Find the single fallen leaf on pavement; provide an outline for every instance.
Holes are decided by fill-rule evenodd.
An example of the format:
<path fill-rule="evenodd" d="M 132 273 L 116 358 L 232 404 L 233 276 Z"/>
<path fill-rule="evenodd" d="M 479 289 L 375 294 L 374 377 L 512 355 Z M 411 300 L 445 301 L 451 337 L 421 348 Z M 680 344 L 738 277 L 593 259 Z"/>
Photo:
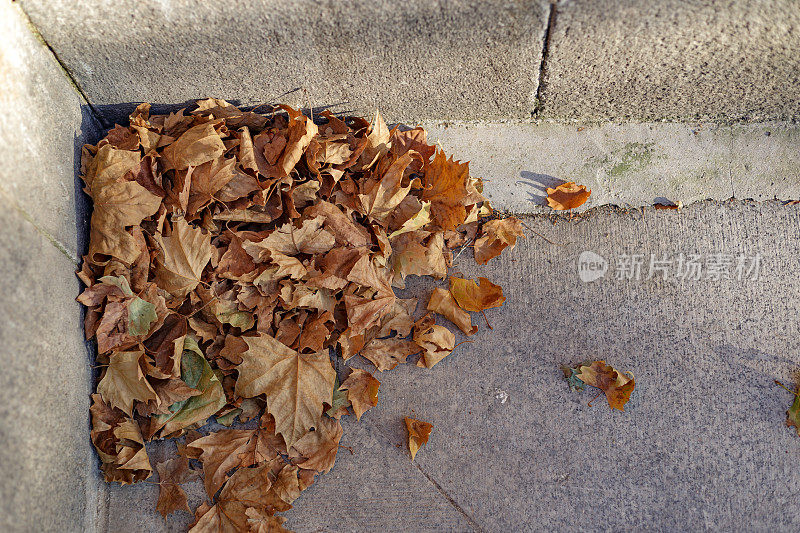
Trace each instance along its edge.
<path fill-rule="evenodd" d="M 567 210 L 576 208 L 584 204 L 588 199 L 591 193 L 584 185 L 577 185 L 573 182 L 568 182 L 557 186 L 556 188 L 547 188 L 548 197 L 547 198 L 548 205 L 555 210 Z"/>
<path fill-rule="evenodd" d="M 611 408 L 624 411 L 624 406 L 628 401 L 635 386 L 634 379 L 616 370 L 602 361 L 594 361 L 587 364 L 577 365 L 574 377 L 583 383 L 601 389 L 605 394 L 608 402 Z"/>
<path fill-rule="evenodd" d="M 369 409 L 378 404 L 378 393 L 380 382 L 369 373 L 361 369 L 354 369 L 348 377 L 342 384 L 340 390 L 347 390 L 348 399 L 351 403 L 355 414 L 358 420 Z"/>
<path fill-rule="evenodd" d="M 167 515 L 179 510 L 184 509 L 191 513 L 185 492 L 180 484 L 186 482 L 189 478 L 189 467 L 188 460 L 184 457 L 179 456 L 170 460 L 157 464 L 156 469 L 159 476 L 159 498 L 157 504 L 157 511 L 166 519 Z"/>
<path fill-rule="evenodd" d="M 480 286 L 473 280 L 464 279 L 455 277 L 450 277 L 450 291 L 458 304 L 461 308 L 467 311 L 480 312 L 486 309 L 502 306 L 505 301 L 501 287 L 490 282 L 487 278 L 479 277 Z"/>
<path fill-rule="evenodd" d="M 406 417 L 405 422 L 408 433 L 408 444 L 412 459 L 413 461 L 417 452 L 422 445 L 426 444 L 429 438 L 433 425 L 427 422 L 417 420 L 412 418 Z"/>
<path fill-rule="evenodd" d="M 508 218 L 486 222 L 483 226 L 481 236 L 475 241 L 474 250 L 474 254 L 476 262 L 481 265 L 485 264 L 491 259 L 498 256 L 506 247 L 510 252 L 514 247 L 518 237 L 524 237 L 521 221 L 513 216 Z"/>

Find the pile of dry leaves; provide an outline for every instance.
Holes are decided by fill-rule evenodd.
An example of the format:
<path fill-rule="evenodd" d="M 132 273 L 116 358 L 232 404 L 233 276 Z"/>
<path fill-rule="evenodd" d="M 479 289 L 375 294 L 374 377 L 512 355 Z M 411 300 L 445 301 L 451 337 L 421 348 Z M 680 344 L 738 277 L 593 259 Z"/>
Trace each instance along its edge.
<path fill-rule="evenodd" d="M 83 147 L 82 176 L 94 204 L 89 250 L 78 275 L 88 288 L 78 298 L 88 309 L 85 322 L 86 337 L 96 338 L 101 374 L 93 399 L 91 439 L 101 459 L 106 480 L 127 484 L 148 479 L 153 472 L 144 443 L 152 440 L 182 437 L 176 457 L 157 466 L 161 491 L 157 507 L 163 515 L 189 506 L 180 486 L 200 464 L 209 500 L 197 509 L 193 531 L 284 531 L 280 516 L 315 478 L 333 467 L 343 429 L 338 420 L 352 410 L 358 419 L 377 402 L 380 382 L 367 371 L 339 364 L 359 353 L 384 372 L 420 353 L 416 365 L 430 369 L 455 349 L 454 333 L 434 322 L 432 313 L 440 313 L 467 334 L 475 333 L 470 314 L 503 304 L 502 290 L 483 277 L 478 282 L 451 277 L 448 289 L 436 288 L 427 303 L 428 315 L 415 319 L 416 300 L 396 298 L 394 291 L 410 275 L 446 278 L 452 250 L 471 245 L 480 264 L 513 247 L 522 230 L 518 219 L 480 221 L 491 213 L 479 180 L 469 176 L 468 167 L 428 144 L 423 129 L 389 129 L 379 115 L 370 123 L 360 118 L 340 119 L 326 112 L 314 120 L 289 107 L 270 108 L 268 113 L 244 112 L 222 100 L 207 99 L 191 112 L 151 116 L 145 103 L 131 115 L 129 127 L 115 126 L 98 145 Z M 428 438 L 430 423 L 406 419 L 412 455 Z M 228 429 L 202 434 L 196 431 L 212 417 L 222 425 L 253 420 L 252 429 Z"/>

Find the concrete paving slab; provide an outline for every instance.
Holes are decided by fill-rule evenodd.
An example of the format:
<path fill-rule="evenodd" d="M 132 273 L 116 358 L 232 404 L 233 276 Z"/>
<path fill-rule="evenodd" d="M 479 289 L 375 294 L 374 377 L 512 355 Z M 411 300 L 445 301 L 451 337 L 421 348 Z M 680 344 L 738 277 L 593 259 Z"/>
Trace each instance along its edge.
<path fill-rule="evenodd" d="M 0 190 L 29 215 L 29 219 L 48 235 L 76 261 L 84 245 L 88 224 L 88 202 L 82 191 L 78 174 L 81 146 L 98 138 L 98 127 L 86 105 L 44 43 L 37 40 L 19 6 L 5 1 L 0 8 L 0 32 L 4 37 L 4 46 L 0 47 L 0 102 L 3 112 L 0 116 L 0 158 L 3 162 L 0 172 Z"/>
<path fill-rule="evenodd" d="M 0 469 L 0 530 L 8 532 L 52 531 L 74 532 L 95 530 L 94 516 L 97 510 L 96 491 L 98 466 L 89 438 L 88 412 L 93 373 L 88 350 L 83 341 L 82 312 L 75 298 L 79 291 L 79 283 L 74 273 L 75 265 L 11 205 L 4 195 L 0 195 L 0 273 L 0 317 L 0 366 Z"/>
<path fill-rule="evenodd" d="M 795 89 L 800 81 L 800 11 L 795 1 L 729 0 L 701 0 L 689 2 L 678 0 L 614 0 L 601 2 L 568 0 L 559 2 L 550 35 L 541 93 L 542 117 L 557 119 L 599 120 L 638 119 L 642 120 L 710 118 L 724 122 L 739 121 L 785 120 L 800 116 L 800 97 Z"/>
<path fill-rule="evenodd" d="M 579 211 L 607 204 L 636 207 L 668 202 L 681 202 L 685 205 L 705 199 L 724 200 L 730 198 L 763 200 L 800 198 L 800 128 L 791 123 L 772 123 L 726 126 L 704 123 L 639 123 L 582 125 L 509 123 L 432 123 L 425 123 L 431 140 L 438 143 L 457 159 L 469 161 L 472 175 L 484 178 L 485 192 L 495 208 L 512 213 L 549 213 L 546 189 L 569 180 L 586 185 L 592 192 L 590 199 Z"/>
<path fill-rule="evenodd" d="M 544 0 L 513 2 L 453 2 L 416 0 L 399 5 L 388 1 L 327 2 L 254 0 L 232 3 L 213 3 L 196 0 L 170 0 L 150 3 L 128 0 L 117 2 L 54 0 L 24 0 L 23 7 L 93 103 L 99 106 L 142 101 L 170 104 L 212 96 L 251 105 L 275 101 L 298 105 L 335 105 L 334 110 L 371 114 L 377 106 L 390 120 L 443 119 L 527 118 L 533 109 L 548 11 Z M 125 119 L 128 109 L 109 108 L 106 112 L 113 121 Z"/>
<path fill-rule="evenodd" d="M 800 437 L 784 423 L 791 396 L 773 383 L 774 378 L 789 384 L 800 363 L 800 333 L 797 322 L 800 207 L 776 203 L 702 202 L 679 211 L 599 209 L 577 217 L 525 216 L 525 225 L 559 244 L 550 244 L 530 231 L 513 252 L 480 267 L 463 253 L 454 269 L 470 277 L 482 275 L 503 286 L 507 301 L 502 308 L 486 311 L 492 331 L 475 315 L 481 330 L 431 371 L 406 364 L 376 376 L 382 381 L 379 404 L 358 422 L 347 420 L 343 444 L 353 447 L 353 455 L 342 448 L 335 468 L 298 499 L 287 523 L 295 531 L 568 531 L 649 530 L 796 531 L 800 526 L 800 513 L 795 503 L 800 481 L 796 466 L 800 453 Z M 612 411 L 601 397 L 588 407 L 593 392 L 570 392 L 558 366 L 598 358 L 635 375 L 636 388 L 625 412 Z M 112 487 L 107 531 L 179 531 L 177 522 L 164 527 L 154 512 L 155 487 Z M 405 415 L 434 423 L 431 438 L 412 464 L 406 448 Z M 578 270 L 579 253 L 589 250 L 608 262 L 607 275 L 593 282 L 582 282 Z M 677 278 L 679 255 L 699 254 L 701 280 Z M 735 265 L 740 255 L 750 260 L 760 254 L 758 275 L 737 279 Z M 639 277 L 617 279 L 617 271 L 624 272 L 625 256 L 643 256 Z M 731 279 L 704 279 L 707 272 L 720 272 L 718 254 L 732 255 Z M 648 280 L 650 253 L 660 260 L 672 260 L 664 280 L 660 269 Z M 405 294 L 428 294 L 432 282 L 415 279 Z M 358 357 L 349 364 L 375 370 Z"/>

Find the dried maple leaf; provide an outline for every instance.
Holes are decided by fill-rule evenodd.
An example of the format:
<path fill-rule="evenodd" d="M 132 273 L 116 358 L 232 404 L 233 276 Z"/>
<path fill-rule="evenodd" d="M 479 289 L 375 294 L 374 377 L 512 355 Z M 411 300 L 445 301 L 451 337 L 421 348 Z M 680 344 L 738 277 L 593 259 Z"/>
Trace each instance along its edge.
<path fill-rule="evenodd" d="M 427 443 L 433 426 L 431 423 L 426 422 L 407 417 L 406 416 L 405 422 L 408 433 L 408 446 L 413 461 L 417 453 L 421 446 Z"/>
<path fill-rule="evenodd" d="M 195 214 L 201 209 L 214 200 L 214 195 L 234 177 L 233 170 L 236 159 L 226 159 L 221 157 L 212 161 L 206 162 L 194 169 L 192 176 L 189 192 L 187 208 L 187 215 L 191 216 Z"/>
<path fill-rule="evenodd" d="M 304 151 L 310 143 L 312 139 L 318 132 L 318 128 L 310 118 L 303 115 L 299 112 L 288 106 L 280 106 L 289 113 L 290 121 L 288 133 L 288 137 L 284 151 L 277 163 L 277 167 L 281 170 L 284 176 L 289 174 L 302 157 Z"/>
<path fill-rule="evenodd" d="M 634 379 L 616 370 L 602 361 L 594 361 L 590 363 L 579 365 L 576 369 L 575 377 L 585 384 L 601 389 L 605 394 L 608 402 L 611 408 L 624 411 L 624 406 L 630 398 L 631 393 L 634 389 L 635 385 Z"/>
<path fill-rule="evenodd" d="M 352 405 L 355 414 L 358 420 L 369 409 L 377 405 L 380 382 L 369 373 L 361 369 L 354 369 L 346 380 L 341 385 L 340 389 L 348 391 L 348 399 Z"/>
<path fill-rule="evenodd" d="M 97 389 L 105 402 L 112 407 L 117 407 L 131 417 L 134 401 L 148 402 L 152 400 L 158 402 L 158 397 L 142 371 L 141 360 L 144 355 L 144 350 L 136 350 L 124 352 L 113 352 L 109 357 L 109 364 L 104 376 L 99 383 Z"/>
<path fill-rule="evenodd" d="M 478 328 L 472 325 L 470 315 L 460 307 L 458 305 L 452 294 L 449 290 L 441 288 L 436 288 L 432 293 L 428 302 L 427 309 L 443 316 L 455 324 L 463 332 L 468 335 L 474 334 Z"/>
<path fill-rule="evenodd" d="M 239 374 L 236 384 L 236 395 L 244 397 L 252 397 L 262 394 L 266 394 L 268 410 L 275 418 L 277 432 L 282 434 L 288 446 L 292 445 L 312 427 L 316 427 L 320 423 L 324 403 L 331 405 L 335 375 L 327 353 L 301 354 L 287 347 L 269 335 L 262 334 L 256 337 L 244 337 L 249 349 L 242 355 L 243 363 L 237 367 Z"/>
<path fill-rule="evenodd" d="M 455 346 L 455 335 L 445 327 L 434 324 L 427 328 L 419 331 L 415 330 L 413 339 L 415 343 L 421 347 L 424 351 L 421 357 L 417 363 L 419 367 L 431 368 L 451 353 Z"/>
<path fill-rule="evenodd" d="M 114 257 L 127 264 L 132 264 L 141 253 L 138 241 L 124 228 L 140 224 L 143 219 L 157 213 L 162 199 L 134 181 L 113 182 L 92 191 L 93 205 L 90 234 L 89 257 L 98 264 L 103 262 L 102 256 Z"/>
<path fill-rule="evenodd" d="M 577 185 L 573 182 L 568 182 L 557 186 L 556 188 L 547 188 L 546 192 L 548 193 L 547 201 L 549 206 L 556 210 L 567 210 L 576 208 L 584 204 L 588 199 L 591 193 L 584 185 Z"/>
<path fill-rule="evenodd" d="M 183 218 L 178 218 L 173 221 L 172 232 L 168 237 L 157 233 L 155 239 L 160 248 L 157 260 L 156 281 L 159 287 L 165 290 L 175 297 L 184 297 L 201 282 L 202 273 L 213 253 L 210 236 L 199 229 L 191 227 Z"/>
<path fill-rule="evenodd" d="M 322 417 L 317 427 L 312 431 L 307 432 L 302 438 L 295 442 L 292 446 L 305 460 L 296 463 L 299 467 L 320 472 L 329 472 L 334 465 L 336 456 L 343 431 L 339 421 L 326 417 Z M 285 500 L 289 503 L 292 501 Z"/>
<path fill-rule="evenodd" d="M 387 339 L 375 339 L 368 343 L 359 353 L 375 365 L 378 371 L 384 371 L 394 369 L 398 364 L 405 363 L 409 356 L 420 352 L 421 348 L 414 342 L 407 340 L 392 338 Z"/>
<path fill-rule="evenodd" d="M 443 151 L 439 150 L 435 155 L 433 160 L 426 169 L 423 178 L 422 200 L 431 201 L 431 218 L 444 230 L 450 230 L 454 229 L 465 221 L 467 216 L 464 200 L 468 195 L 466 187 L 469 174 L 468 163 L 461 163 L 447 158 Z"/>
<path fill-rule="evenodd" d="M 479 277 L 480 286 L 473 280 L 464 279 L 455 277 L 450 277 L 450 291 L 456 301 L 461 308 L 467 311 L 481 312 L 486 309 L 502 306 L 505 301 L 501 287 L 490 282 L 487 278 Z"/>
<path fill-rule="evenodd" d="M 156 469 L 159 476 L 159 496 L 157 504 L 157 511 L 166 519 L 167 515 L 179 510 L 184 509 L 189 512 L 191 511 L 188 505 L 186 494 L 180 484 L 186 482 L 189 478 L 189 467 L 188 460 L 184 457 L 179 456 L 170 460 L 157 464 Z"/>
<path fill-rule="evenodd" d="M 514 247 L 518 237 L 524 237 L 521 221 L 514 217 L 511 217 L 499 220 L 493 220 L 485 223 L 482 228 L 481 236 L 475 241 L 474 252 L 475 259 L 477 263 L 482 265 L 487 263 L 491 259 L 498 256 L 506 247 L 510 252 Z"/>
<path fill-rule="evenodd" d="M 281 526 L 287 519 L 281 516 L 264 514 L 254 508 L 248 508 L 245 513 L 248 518 L 249 533 L 290 533 L 290 531 Z"/>
<path fill-rule="evenodd" d="M 225 146 L 220 136 L 214 128 L 214 122 L 207 122 L 193 127 L 189 129 L 163 150 L 163 157 L 171 163 L 172 168 L 180 170 L 186 169 L 191 166 L 195 167 L 216 159 L 224 153 Z"/>
<path fill-rule="evenodd" d="M 417 154 L 413 152 L 407 152 L 394 161 L 386 171 L 381 179 L 374 183 L 367 182 L 370 188 L 358 196 L 365 213 L 374 220 L 383 221 L 396 208 L 409 192 L 411 188 L 410 183 L 404 187 L 402 185 L 404 173 Z"/>

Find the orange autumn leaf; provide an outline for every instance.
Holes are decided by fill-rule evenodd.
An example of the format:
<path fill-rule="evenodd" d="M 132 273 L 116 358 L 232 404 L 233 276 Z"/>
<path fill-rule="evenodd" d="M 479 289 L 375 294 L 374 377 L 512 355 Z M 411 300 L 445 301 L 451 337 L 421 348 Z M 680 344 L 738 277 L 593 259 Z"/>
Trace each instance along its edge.
<path fill-rule="evenodd" d="M 578 366 L 576 370 L 575 376 L 586 384 L 601 389 L 605 394 L 608 402 L 611 408 L 624 411 L 624 406 L 628 401 L 634 389 L 635 385 L 634 379 L 616 370 L 601 360 Z"/>
<path fill-rule="evenodd" d="M 548 205 L 555 210 L 567 210 L 576 208 L 584 204 L 590 196 L 591 191 L 582 185 L 578 185 L 573 182 L 568 182 L 557 186 L 556 188 L 547 188 L 548 197 L 547 198 Z"/>
<path fill-rule="evenodd" d="M 432 293 L 428 302 L 427 309 L 436 313 L 440 314 L 452 322 L 467 335 L 471 335 L 477 332 L 478 327 L 472 325 L 470 315 L 459 306 L 452 294 L 449 290 L 441 288 L 436 288 Z"/>
<path fill-rule="evenodd" d="M 475 241 L 474 252 L 475 259 L 477 263 L 482 265 L 487 263 L 491 259 L 497 256 L 507 248 L 509 251 L 513 249 L 516 243 L 517 237 L 524 237 L 521 221 L 513 216 L 505 219 L 488 221 L 484 224 L 481 230 L 481 236 Z"/>
<path fill-rule="evenodd" d="M 450 291 L 458 304 L 461 308 L 467 311 L 479 312 L 490 308 L 502 306 L 505 301 L 501 287 L 494 284 L 484 277 L 479 277 L 480 286 L 473 280 L 464 279 L 455 277 L 450 277 Z"/>
<path fill-rule="evenodd" d="M 431 423 L 426 422 L 407 417 L 406 416 L 405 422 L 408 433 L 408 446 L 413 461 L 420 447 L 427 443 L 433 426 Z"/>

